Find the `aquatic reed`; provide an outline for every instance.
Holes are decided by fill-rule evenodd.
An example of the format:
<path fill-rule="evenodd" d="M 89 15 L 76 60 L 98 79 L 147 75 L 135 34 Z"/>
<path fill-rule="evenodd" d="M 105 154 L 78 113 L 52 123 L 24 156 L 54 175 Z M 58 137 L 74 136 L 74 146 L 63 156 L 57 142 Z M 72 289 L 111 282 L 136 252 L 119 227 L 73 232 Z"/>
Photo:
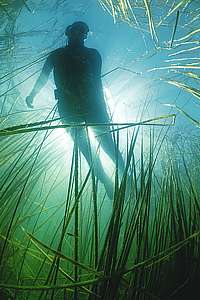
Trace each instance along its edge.
<path fill-rule="evenodd" d="M 0 66 L 1 105 L 0 132 L 1 139 L 0 158 L 1 169 L 0 178 L 0 298 L 5 299 L 108 299 L 148 299 L 189 299 L 197 289 L 200 276 L 200 250 L 199 245 L 200 223 L 200 213 L 198 172 L 199 160 L 199 143 L 190 144 L 189 150 L 194 154 L 189 158 L 182 145 L 174 144 L 171 152 L 168 144 L 170 129 L 174 128 L 176 115 L 172 113 L 150 119 L 142 116 L 137 122 L 112 123 L 112 132 L 116 142 L 116 149 L 121 149 L 121 135 L 127 136 L 125 153 L 125 168 L 122 175 L 119 170 L 117 151 L 115 158 L 115 166 L 110 172 L 110 177 L 113 184 L 113 200 L 109 199 L 104 188 L 95 175 L 93 168 L 95 157 L 91 157 L 91 164 L 88 168 L 75 143 L 73 147 L 67 142 L 61 129 L 71 128 L 74 124 L 61 124 L 59 118 L 55 117 L 55 110 L 48 111 L 16 112 L 14 107 L 20 103 L 18 87 L 28 79 L 27 70 L 43 60 L 47 54 L 41 53 L 20 67 L 13 66 L 15 43 L 14 32 L 15 22 L 23 6 L 31 13 L 33 8 L 25 0 L 17 4 L 11 1 L 1 1 L 0 6 L 1 19 L 6 29 L 3 36 L 4 42 L 0 54 L 6 65 Z M 168 1 L 161 1 L 164 8 L 160 16 L 156 15 L 153 1 L 99 0 L 103 8 L 113 16 L 115 22 L 121 20 L 125 22 L 152 40 L 153 44 L 150 56 L 163 50 L 167 58 L 157 66 L 152 66 L 139 74 L 147 77 L 156 74 L 154 79 L 180 89 L 199 100 L 199 90 L 195 83 L 199 80 L 199 47 L 197 22 L 199 13 L 190 11 L 190 0 Z M 169 21 L 172 25 L 168 40 L 163 41 L 158 31 Z M 169 103 L 179 112 L 199 127 L 199 121 L 177 105 Z M 116 70 L 130 71 L 135 74 L 139 73 L 121 66 L 105 73 L 105 76 Z M 101 124 L 80 124 L 87 130 L 91 125 L 98 126 Z M 187 9 L 186 23 L 182 23 L 182 16 Z M 179 31 L 179 26 L 185 26 L 186 32 Z M 20 75 L 23 79 L 16 83 L 15 79 Z M 58 9 L 62 1 L 55 1 Z M 98 146 L 95 154 L 99 155 Z M 43 1 L 44 8 L 47 2 Z"/>

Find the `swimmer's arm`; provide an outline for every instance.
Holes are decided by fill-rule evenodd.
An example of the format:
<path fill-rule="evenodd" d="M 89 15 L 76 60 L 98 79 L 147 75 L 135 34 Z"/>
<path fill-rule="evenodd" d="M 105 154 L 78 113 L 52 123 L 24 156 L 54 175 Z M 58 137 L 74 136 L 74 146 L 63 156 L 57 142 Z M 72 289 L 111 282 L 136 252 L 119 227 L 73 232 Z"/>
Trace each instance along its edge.
<path fill-rule="evenodd" d="M 98 93 L 99 97 L 99 101 L 101 98 L 101 102 L 104 107 L 105 108 L 106 108 L 106 104 L 103 90 L 103 86 L 101 78 L 102 60 L 100 53 L 95 49 L 94 62 L 94 73 L 95 83 Z"/>
<path fill-rule="evenodd" d="M 33 101 L 35 97 L 45 85 L 47 82 L 50 74 L 53 68 L 53 65 L 51 61 L 51 56 L 49 56 L 46 61 L 42 69 L 41 73 L 34 86 L 28 97 L 27 95 L 26 101 L 27 105 L 29 108 L 33 108 Z"/>
<path fill-rule="evenodd" d="M 94 58 L 95 62 L 94 64 L 95 68 L 94 72 L 95 71 L 96 78 L 99 79 L 101 78 L 102 60 L 100 53 L 96 50 L 95 49 Z"/>
<path fill-rule="evenodd" d="M 96 87 L 98 91 L 101 95 L 102 99 L 104 98 L 103 93 L 103 86 L 101 77 L 102 65 L 102 59 L 100 54 L 95 48 L 94 57 L 94 75 Z"/>

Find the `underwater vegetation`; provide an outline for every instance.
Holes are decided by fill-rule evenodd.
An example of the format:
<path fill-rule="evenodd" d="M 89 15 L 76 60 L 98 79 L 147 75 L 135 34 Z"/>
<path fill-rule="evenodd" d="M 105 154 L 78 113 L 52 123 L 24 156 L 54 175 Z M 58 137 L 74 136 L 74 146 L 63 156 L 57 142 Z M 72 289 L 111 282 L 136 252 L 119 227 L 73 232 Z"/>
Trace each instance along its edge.
<path fill-rule="evenodd" d="M 0 299 L 38 300 L 43 299 L 104 299 L 173 300 L 199 299 L 200 261 L 200 181 L 199 110 L 200 90 L 199 86 L 200 72 L 200 2 L 193 0 L 134 0 L 64 1 L 60 0 L 48 1 L 14 1 L 0 0 L 1 29 L 0 34 L 0 144 Z M 36 78 L 48 53 L 60 46 L 63 30 L 72 20 L 84 19 L 92 24 L 95 20 L 88 17 L 95 14 L 96 22 L 100 20 L 91 37 L 100 47 L 99 40 L 104 39 L 100 30 L 113 30 L 112 41 L 107 43 L 104 58 L 108 50 L 109 61 L 102 75 L 105 86 L 109 86 L 107 100 L 115 103 L 110 109 L 113 117 L 111 127 L 116 146 L 124 156 L 125 166 L 121 175 L 117 150 L 114 163 L 102 152 L 91 133 L 92 126 L 85 127 L 95 148 L 94 162 L 97 155 L 100 159 L 113 185 L 113 196 L 110 200 L 104 187 L 94 173 L 93 164 L 89 167 L 79 151 L 76 139 L 73 144 L 66 132 L 72 125 L 63 123 L 57 113 L 55 100 L 50 96 L 53 90 L 51 84 L 39 95 L 34 110 L 29 110 L 25 104 L 25 96 L 31 91 L 32 79 Z M 113 49 L 116 42 L 114 36 L 125 43 L 123 56 Z M 135 92 L 135 87 L 138 83 L 141 95 Z M 130 43 L 131 33 L 138 38 Z M 123 103 L 122 107 L 117 101 L 118 97 Z M 108 20 L 108 27 L 101 19 Z"/>

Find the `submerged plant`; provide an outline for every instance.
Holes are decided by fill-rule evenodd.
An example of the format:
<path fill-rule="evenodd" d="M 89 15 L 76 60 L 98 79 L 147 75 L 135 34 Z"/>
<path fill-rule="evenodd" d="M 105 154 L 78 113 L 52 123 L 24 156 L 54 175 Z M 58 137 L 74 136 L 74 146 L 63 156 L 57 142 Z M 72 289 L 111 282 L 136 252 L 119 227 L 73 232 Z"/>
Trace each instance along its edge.
<path fill-rule="evenodd" d="M 194 141 L 194 137 L 186 137 L 188 144 L 184 145 L 176 139 L 172 140 L 172 133 L 176 134 L 176 115 L 171 112 L 152 116 L 146 115 L 152 95 L 148 94 L 137 120 L 111 123 L 116 149 L 114 165 L 103 154 L 97 144 L 89 168 L 80 153 L 76 143 L 72 144 L 64 130 L 73 126 L 77 128 L 84 126 L 89 136 L 91 126 L 102 126 L 102 124 L 63 124 L 61 119 L 56 116 L 56 106 L 32 111 L 24 110 L 23 91 L 19 88 L 38 71 L 38 66 L 52 49 L 52 45 L 30 56 L 29 49 L 24 51 L 27 61 L 22 64 L 15 63 L 20 56 L 17 48 L 19 43 L 18 37 L 24 35 L 33 36 L 44 32 L 38 28 L 32 32 L 16 33 L 16 23 L 24 11 L 32 15 L 35 9 L 45 10 L 49 2 L 23 1 L 17 3 L 10 1 L 0 1 L 0 13 L 2 18 L 1 51 L 2 65 L 0 69 L 1 100 L 0 133 L 1 150 L 0 197 L 0 298 L 5 299 L 131 299 L 188 299 L 197 291 L 200 274 L 200 258 L 199 237 L 200 233 L 199 170 L 199 143 Z M 199 89 L 197 83 L 199 78 L 198 37 L 200 32 L 198 27 L 199 9 L 192 11 L 192 0 L 172 1 L 142 1 L 118 0 L 114 1 L 100 0 L 101 7 L 112 15 L 115 22 L 123 21 L 140 33 L 145 45 L 151 45 L 151 51 L 140 57 L 141 61 L 163 52 L 165 57 L 157 65 L 148 65 L 147 69 L 138 72 L 127 66 L 117 66 L 104 74 L 103 78 L 119 71 L 128 72 L 148 79 L 155 73 L 152 83 L 164 83 L 199 99 Z M 102 159 L 105 169 L 113 184 L 113 198 L 109 199 L 103 185 L 99 181 L 94 171 L 96 155 Z M 176 103 L 168 104 L 199 127 L 199 122 Z M 56 13 L 63 9 L 74 9 L 65 1 L 55 0 L 51 5 Z M 123 152 L 125 167 L 122 175 L 119 169 L 118 149 Z M 163 40 L 161 31 L 171 22 L 168 40 Z"/>

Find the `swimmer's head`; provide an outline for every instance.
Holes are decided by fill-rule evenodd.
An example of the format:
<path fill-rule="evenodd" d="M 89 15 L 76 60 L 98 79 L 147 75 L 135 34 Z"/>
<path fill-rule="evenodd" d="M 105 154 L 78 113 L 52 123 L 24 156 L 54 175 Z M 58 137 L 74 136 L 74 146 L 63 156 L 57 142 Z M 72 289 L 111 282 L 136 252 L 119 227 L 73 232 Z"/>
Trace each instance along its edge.
<path fill-rule="evenodd" d="M 71 25 L 68 26 L 65 31 L 65 35 L 67 36 L 69 40 L 84 40 L 86 39 L 89 32 L 89 28 L 87 24 L 83 22 L 79 21 L 80 22 L 75 22 Z"/>

